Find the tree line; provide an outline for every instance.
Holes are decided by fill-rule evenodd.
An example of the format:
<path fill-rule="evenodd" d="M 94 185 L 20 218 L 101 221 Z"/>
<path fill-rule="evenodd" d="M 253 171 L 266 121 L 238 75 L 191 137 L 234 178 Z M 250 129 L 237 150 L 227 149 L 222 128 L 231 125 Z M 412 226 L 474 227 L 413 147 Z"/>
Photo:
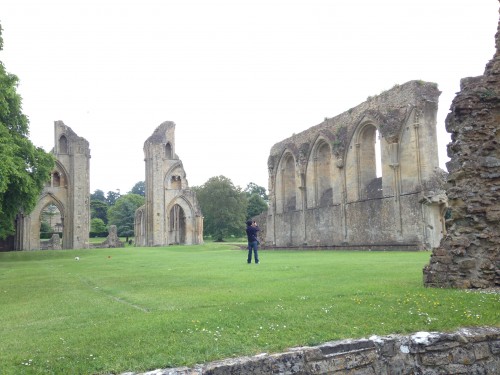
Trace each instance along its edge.
<path fill-rule="evenodd" d="M 204 217 L 204 237 L 209 237 L 216 241 L 222 241 L 230 237 L 240 237 L 245 235 L 245 222 L 265 211 L 268 207 L 266 189 L 252 182 L 244 189 L 234 185 L 228 177 L 218 176 L 209 179 L 205 184 L 191 188 L 196 192 L 201 211 Z M 134 229 L 135 211 L 144 204 L 145 190 L 145 181 L 140 181 L 125 195 L 111 191 L 106 194 L 101 190 L 95 190 L 90 197 L 91 225 L 90 236 L 102 237 L 106 234 L 108 225 L 116 225 L 119 237 L 126 237 L 126 241 L 134 235 Z"/>

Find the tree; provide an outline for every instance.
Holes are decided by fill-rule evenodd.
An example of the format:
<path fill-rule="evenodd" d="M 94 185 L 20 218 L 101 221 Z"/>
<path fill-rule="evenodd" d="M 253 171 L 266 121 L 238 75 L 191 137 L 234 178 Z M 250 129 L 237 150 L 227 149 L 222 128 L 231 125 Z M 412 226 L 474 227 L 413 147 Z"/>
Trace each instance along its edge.
<path fill-rule="evenodd" d="M 248 202 L 247 215 L 247 219 L 250 219 L 260 214 L 268 209 L 268 197 L 266 193 L 266 189 L 252 182 L 247 185 L 245 192 L 247 196 Z"/>
<path fill-rule="evenodd" d="M 144 204 L 145 198 L 136 194 L 128 194 L 121 196 L 117 199 L 115 204 L 108 209 L 108 225 L 116 225 L 118 234 L 119 236 L 126 237 L 126 241 L 128 242 L 128 238 L 134 235 L 134 229 L 135 211 Z"/>
<path fill-rule="evenodd" d="M 268 200 L 268 196 L 266 193 L 266 188 L 263 187 L 256 184 L 252 182 L 250 182 L 245 189 L 245 192 L 250 195 L 255 194 L 259 195 L 266 203 Z"/>
<path fill-rule="evenodd" d="M 101 219 L 104 223 L 105 224 L 107 224 L 108 220 L 108 208 L 109 208 L 106 202 L 104 201 L 97 200 L 91 199 L 90 204 L 91 219 L 97 218 Z"/>
<path fill-rule="evenodd" d="M 133 187 L 129 193 L 136 194 L 143 196 L 145 196 L 145 182 L 143 181 L 138 181 Z"/>
<path fill-rule="evenodd" d="M 37 147 L 28 139 L 29 131 L 29 120 L 22 112 L 22 97 L 17 93 L 18 77 L 7 72 L 2 62 L 0 61 L 0 189 L 0 239 L 4 239 L 8 236 L 15 233 L 14 223 L 16 215 L 21 211 L 27 214 L 31 212 L 35 206 L 42 190 L 49 178 L 55 162 L 53 155 L 46 152 L 41 148 Z M 0 51 L 3 47 L 2 30 L 0 25 Z"/>
<path fill-rule="evenodd" d="M 102 190 L 96 189 L 93 194 L 90 195 L 90 199 L 93 200 L 97 201 L 106 202 L 106 198 L 104 193 Z"/>
<path fill-rule="evenodd" d="M 93 233 L 103 233 L 107 231 L 106 226 L 102 219 L 96 218 L 92 218 L 91 221 L 90 225 L 91 227 L 90 231 Z"/>
<path fill-rule="evenodd" d="M 113 206 L 116 202 L 121 196 L 119 190 L 118 192 L 108 191 L 106 199 L 106 203 L 107 202 L 109 206 Z"/>
<path fill-rule="evenodd" d="M 249 196 L 247 196 L 248 201 L 247 214 L 247 219 L 250 219 L 256 216 L 257 216 L 268 209 L 268 206 L 266 202 L 260 195 L 254 193 Z"/>
<path fill-rule="evenodd" d="M 234 186 L 230 179 L 223 176 L 211 177 L 206 183 L 199 187 L 192 188 L 196 193 L 202 211 L 204 216 L 204 234 L 213 236 L 216 241 L 223 241 L 224 238 L 231 235 L 240 236 L 244 234 L 247 205 L 247 201 L 245 193 L 238 187 Z"/>

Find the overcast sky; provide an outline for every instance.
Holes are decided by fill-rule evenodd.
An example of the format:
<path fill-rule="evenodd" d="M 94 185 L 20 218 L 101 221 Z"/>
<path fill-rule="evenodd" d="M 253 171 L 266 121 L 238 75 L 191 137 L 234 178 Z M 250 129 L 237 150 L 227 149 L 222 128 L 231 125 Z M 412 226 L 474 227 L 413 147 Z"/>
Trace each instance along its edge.
<path fill-rule="evenodd" d="M 325 117 L 333 117 L 394 86 L 415 79 L 436 82 L 441 92 L 437 124 L 441 167 L 446 170 L 446 145 L 450 139 L 444 128 L 444 120 L 462 77 L 481 75 L 495 51 L 494 38 L 497 26 L 499 1 L 495 0 L 254 0 L 250 1 L 228 0 L 1 0 L 0 5 L 0 22 L 3 28 L 4 48 L 0 57 L 7 70 L 20 78 L 19 92 L 23 99 L 23 110 L 30 118 L 30 137 L 34 144 L 48 151 L 54 146 L 54 121 L 61 120 L 91 144 L 90 189 L 125 193 L 145 177 L 143 143 L 163 121 L 176 122 L 176 152 L 182 161 L 190 187 L 201 185 L 211 177 L 223 175 L 242 188 L 251 182 L 268 188 L 267 160 L 271 147 L 277 142 L 322 122 Z"/>

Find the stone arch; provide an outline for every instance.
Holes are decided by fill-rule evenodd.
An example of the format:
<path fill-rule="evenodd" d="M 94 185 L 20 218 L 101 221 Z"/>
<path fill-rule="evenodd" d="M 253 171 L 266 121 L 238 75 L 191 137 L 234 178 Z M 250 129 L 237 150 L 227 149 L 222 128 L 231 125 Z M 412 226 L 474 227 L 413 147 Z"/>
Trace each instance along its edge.
<path fill-rule="evenodd" d="M 292 211 L 297 209 L 297 195 L 296 188 L 297 184 L 296 181 L 295 158 L 292 152 L 287 149 L 283 154 L 278 164 L 276 180 L 276 190 L 280 192 L 280 198 L 276 203 L 277 212 L 283 212 Z"/>
<path fill-rule="evenodd" d="M 318 137 L 312 148 L 312 151 L 307 162 L 306 179 L 306 192 L 307 207 L 330 206 L 333 202 L 333 190 L 332 151 L 329 143 L 324 137 Z"/>
<path fill-rule="evenodd" d="M 63 134 L 64 135 L 61 135 L 58 141 L 58 153 L 63 154 L 68 154 L 68 141 L 67 137 Z"/>
<path fill-rule="evenodd" d="M 173 149 L 173 148 L 170 142 L 167 142 L 165 146 L 165 155 L 166 159 L 173 159 L 173 154 L 174 156 Z"/>
<path fill-rule="evenodd" d="M 65 224 L 66 210 L 65 204 L 52 193 L 45 193 L 39 200 L 35 209 L 31 212 L 29 221 L 30 227 L 28 240 L 30 245 L 30 249 L 41 249 L 40 234 L 40 230 L 42 219 L 42 214 L 47 207 L 52 204 L 56 206 L 59 211 L 62 227 L 63 238 L 62 239 L 62 245 L 64 249 L 67 245 L 68 233 L 68 229 Z"/>
<path fill-rule="evenodd" d="M 178 161 L 169 168 L 165 174 L 164 183 L 164 188 L 168 190 L 181 190 L 187 188 L 187 184 L 185 172 L 181 161 Z"/>
<path fill-rule="evenodd" d="M 191 244 L 196 243 L 193 229 L 196 225 L 196 217 L 194 208 L 184 196 L 179 196 L 173 200 L 166 206 L 165 219 L 166 220 L 167 236 L 168 245 L 177 244 Z"/>
<path fill-rule="evenodd" d="M 382 177 L 377 177 L 377 157 L 379 158 L 383 176 L 384 163 L 382 155 L 377 155 L 376 150 L 376 139 L 379 127 L 377 123 L 369 118 L 364 118 L 356 128 L 347 151 L 345 172 L 346 184 L 348 195 L 348 200 L 353 201 L 383 197 L 382 184 Z"/>
<path fill-rule="evenodd" d="M 401 180 L 401 193 L 404 194 L 419 189 L 421 182 L 421 158 L 419 128 L 419 116 L 417 108 L 413 108 L 401 129 L 399 136 L 399 145 L 397 157 L 397 161 L 400 173 L 399 179 Z"/>
<path fill-rule="evenodd" d="M 48 182 L 47 187 L 54 187 L 52 188 L 64 187 L 68 186 L 69 182 L 68 174 L 65 168 L 58 159 L 57 161 L 56 159 L 54 168 L 52 172 L 51 173 L 51 177 L 49 181 Z"/>

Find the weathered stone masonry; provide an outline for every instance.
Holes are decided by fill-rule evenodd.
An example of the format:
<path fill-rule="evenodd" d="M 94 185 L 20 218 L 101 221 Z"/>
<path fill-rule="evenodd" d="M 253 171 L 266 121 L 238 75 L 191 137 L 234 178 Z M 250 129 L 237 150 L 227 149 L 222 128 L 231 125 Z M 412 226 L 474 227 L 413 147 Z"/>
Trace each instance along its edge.
<path fill-rule="evenodd" d="M 483 76 L 461 79 L 461 90 L 452 102 L 451 110 L 446 120 L 446 127 L 453 137 L 448 147 L 448 155 L 451 159 L 447 164 L 448 172 L 447 193 L 452 216 L 447 223 L 448 232 L 438 248 L 434 249 L 429 265 L 424 270 L 424 282 L 426 286 L 465 288 L 500 287 L 500 21 L 496 37 L 496 52 L 493 58 L 487 65 Z"/>
<path fill-rule="evenodd" d="M 471 374 L 495 375 L 500 373 L 500 328 L 464 328 L 452 333 L 434 333 L 420 332 L 409 336 L 395 335 L 356 340 L 345 340 L 330 342 L 314 347 L 303 347 L 292 349 L 284 353 L 268 355 L 264 354 L 252 357 L 244 357 L 205 364 L 189 368 L 160 369 L 141 374 L 144 375 L 267 375 L 271 374 L 290 375 L 325 375 L 329 374 L 372 375 L 398 374 L 403 375 L 426 374 L 426 375 Z M 121 375 L 141 375 L 129 372 Z"/>
<path fill-rule="evenodd" d="M 145 204 L 136 211 L 135 218 L 135 246 L 160 246 L 176 244 L 203 244 L 203 217 L 194 191 L 190 190 L 182 162 L 175 152 L 175 123 L 167 121 L 161 124 L 144 143 L 145 167 Z"/>
<path fill-rule="evenodd" d="M 55 145 L 52 151 L 56 159 L 56 163 L 49 180 L 43 190 L 35 209 L 28 215 L 20 213 L 16 221 L 15 250 L 40 250 L 40 229 L 42 212 L 47 206 L 52 204 L 57 207 L 61 216 L 63 237 L 62 244 L 57 244 L 52 248 L 76 249 L 89 248 L 90 214 L 90 178 L 89 173 L 90 165 L 90 150 L 88 141 L 84 138 L 79 136 L 68 126 L 61 121 L 54 121 L 54 141 Z"/>
<path fill-rule="evenodd" d="M 443 216 L 446 209 L 446 197 L 442 189 L 444 172 L 438 167 L 436 120 L 439 92 L 436 84 L 419 81 L 411 81 L 387 91 L 331 119 L 282 141 L 272 147 L 268 161 L 270 206 L 268 211 L 266 231 L 266 245 L 280 247 L 323 247 L 348 246 L 355 247 L 428 249 L 438 245 L 445 229 Z M 375 145 L 377 131 L 380 135 L 382 177 L 377 179 Z"/>

